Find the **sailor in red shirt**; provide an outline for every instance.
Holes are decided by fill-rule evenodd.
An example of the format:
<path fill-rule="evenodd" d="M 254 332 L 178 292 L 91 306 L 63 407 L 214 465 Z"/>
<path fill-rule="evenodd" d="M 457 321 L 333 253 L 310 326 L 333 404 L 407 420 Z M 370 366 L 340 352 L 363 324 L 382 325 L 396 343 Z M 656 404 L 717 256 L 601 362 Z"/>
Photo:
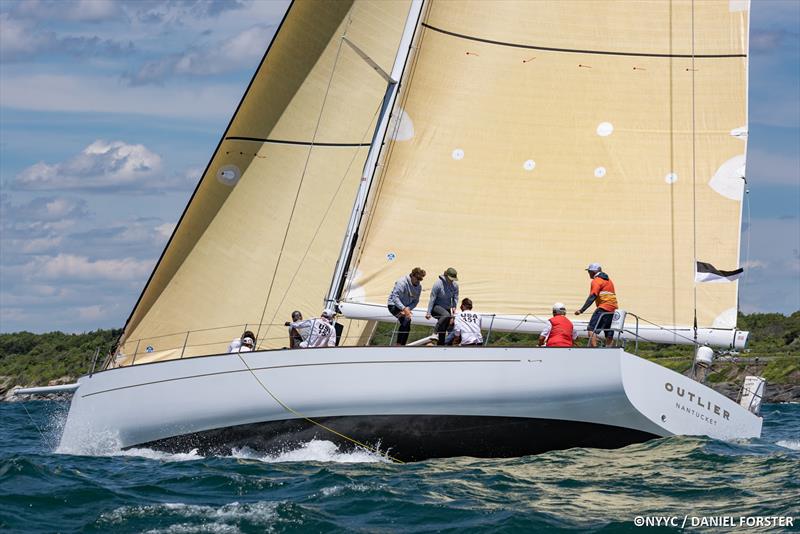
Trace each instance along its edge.
<path fill-rule="evenodd" d="M 613 312 L 618 308 L 618 304 L 613 283 L 606 273 L 602 272 L 602 267 L 597 263 L 591 263 L 586 270 L 591 279 L 590 294 L 582 307 L 575 311 L 575 315 L 581 315 L 594 301 L 597 307 L 589 322 L 588 329 L 591 348 L 597 346 L 597 331 L 604 330 L 605 334 L 605 346 L 612 346 L 614 332 L 610 328 L 613 318 Z"/>
<path fill-rule="evenodd" d="M 566 308 L 564 304 L 556 302 L 553 306 L 552 311 L 553 317 L 549 319 L 547 325 L 540 335 L 539 340 L 539 346 L 544 345 L 548 347 L 573 347 L 573 340 L 577 338 L 577 331 L 573 328 L 573 324 L 566 316 Z"/>

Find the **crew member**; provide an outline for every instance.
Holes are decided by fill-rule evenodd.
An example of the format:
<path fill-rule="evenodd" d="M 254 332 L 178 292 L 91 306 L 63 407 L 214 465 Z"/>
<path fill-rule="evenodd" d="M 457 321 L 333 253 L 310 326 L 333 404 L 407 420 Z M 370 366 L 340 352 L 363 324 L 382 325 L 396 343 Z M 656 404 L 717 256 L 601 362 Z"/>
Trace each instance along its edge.
<path fill-rule="evenodd" d="M 302 348 L 336 347 L 336 335 L 333 323 L 335 312 L 330 309 L 326 309 L 322 312 L 321 317 L 311 320 L 311 325 L 309 335 L 307 340 L 303 341 L 298 345 Z"/>
<path fill-rule="evenodd" d="M 602 271 L 602 267 L 597 263 L 591 263 L 586 270 L 591 280 L 590 294 L 582 307 L 575 311 L 575 315 L 581 315 L 594 301 L 597 307 L 588 324 L 589 342 L 591 347 L 597 347 L 597 331 L 605 330 L 605 345 L 610 347 L 613 342 L 613 332 L 610 328 L 613 318 L 613 312 L 618 308 L 618 304 L 613 283 L 607 274 Z"/>
<path fill-rule="evenodd" d="M 482 345 L 483 341 L 481 329 L 482 324 L 481 315 L 472 311 L 473 307 L 472 301 L 468 298 L 464 298 L 461 303 L 460 308 L 461 311 L 455 314 L 453 333 L 454 335 L 453 344 L 464 346 L 475 345 Z"/>
<path fill-rule="evenodd" d="M 247 330 L 243 332 L 240 338 L 235 339 L 228 345 L 228 352 L 231 353 L 246 352 L 253 351 L 255 347 L 255 335 L 251 331 Z"/>
<path fill-rule="evenodd" d="M 426 315 L 426 319 L 430 319 L 432 315 L 437 319 L 436 332 L 438 336 L 438 345 L 444 345 L 446 333 L 450 326 L 458 304 L 459 292 L 457 273 L 456 268 L 450 267 L 441 274 L 432 287 Z"/>
<path fill-rule="evenodd" d="M 397 280 L 388 298 L 387 306 L 390 313 L 397 318 L 400 324 L 397 336 L 396 344 L 403 347 L 406 344 L 410 330 L 412 316 L 414 307 L 419 303 L 422 287 L 421 282 L 424 278 L 426 274 L 425 270 L 415 267 L 410 274 Z"/>
<path fill-rule="evenodd" d="M 566 308 L 563 303 L 557 302 L 552 306 L 552 316 L 549 320 L 545 328 L 541 333 L 538 342 L 539 346 L 556 347 L 571 347 L 578 334 L 574 328 L 572 323 L 566 316 Z"/>
<path fill-rule="evenodd" d="M 292 322 L 287 322 L 283 324 L 288 327 L 290 346 L 291 349 L 299 348 L 301 343 L 307 340 L 309 336 L 312 324 L 312 320 L 304 320 L 301 312 L 297 310 L 292 312 Z"/>

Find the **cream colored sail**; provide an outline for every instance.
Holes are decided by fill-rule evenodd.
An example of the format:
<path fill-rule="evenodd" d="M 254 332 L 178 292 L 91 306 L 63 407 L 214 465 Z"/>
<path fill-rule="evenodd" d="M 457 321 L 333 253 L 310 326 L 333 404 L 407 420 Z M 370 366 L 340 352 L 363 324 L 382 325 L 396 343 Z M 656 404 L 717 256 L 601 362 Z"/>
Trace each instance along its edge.
<path fill-rule="evenodd" d="M 304 0 L 293 3 L 231 122 L 173 236 L 128 321 L 118 355 L 120 364 L 224 352 L 229 342 L 240 335 L 245 327 L 257 333 L 260 349 L 287 346 L 287 332 L 283 324 L 297 308 L 307 317 L 319 315 L 331 278 L 387 83 L 378 69 L 390 71 L 409 9 L 409 0 L 371 0 L 341 1 Z M 346 343 L 357 343 L 365 324 L 357 321 L 345 324 Z"/>
<path fill-rule="evenodd" d="M 396 115 L 402 119 L 384 154 L 384 165 L 362 230 L 358 257 L 348 281 L 343 301 L 370 306 L 386 317 L 385 302 L 394 281 L 418 265 L 428 271 L 421 307 L 425 307 L 434 278 L 452 265 L 458 270 L 462 297 L 471 297 L 477 311 L 507 316 L 547 318 L 556 300 L 576 310 L 588 296 L 587 264 L 598 261 L 614 281 L 621 307 L 659 325 L 691 329 L 696 308 L 699 327 L 732 329 L 736 323 L 737 283 L 695 284 L 695 259 L 729 271 L 738 267 L 746 131 L 748 2 L 731 0 L 554 0 L 518 1 L 429 2 L 413 62 Z"/>

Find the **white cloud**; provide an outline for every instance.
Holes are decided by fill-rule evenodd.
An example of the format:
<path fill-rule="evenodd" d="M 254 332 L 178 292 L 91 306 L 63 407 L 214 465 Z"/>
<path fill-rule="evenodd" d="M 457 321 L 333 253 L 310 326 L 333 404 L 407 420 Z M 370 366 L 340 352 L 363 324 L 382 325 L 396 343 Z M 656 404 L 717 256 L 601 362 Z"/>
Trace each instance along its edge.
<path fill-rule="evenodd" d="M 22 222 L 56 222 L 68 219 L 84 219 L 89 215 L 86 200 L 63 197 L 37 197 L 23 204 L 13 204 L 7 194 L 0 197 L 0 204 L 2 208 L 4 225 Z"/>
<path fill-rule="evenodd" d="M 276 28 L 265 25 L 255 25 L 221 42 L 212 43 L 202 47 L 193 47 L 183 53 L 170 55 L 155 61 L 146 62 L 134 73 L 126 75 L 125 79 L 133 85 L 157 84 L 172 76 L 202 76 L 215 75 L 244 68 L 253 68 L 266 49 Z"/>
<path fill-rule="evenodd" d="M 91 260 L 87 257 L 61 253 L 53 257 L 37 257 L 24 268 L 31 278 L 49 280 L 112 280 L 116 281 L 141 280 L 150 274 L 154 264 L 153 260 L 140 260 L 133 258 Z"/>
<path fill-rule="evenodd" d="M 749 184 L 767 183 L 781 185 L 798 185 L 800 181 L 800 149 L 792 155 L 778 154 L 768 150 L 755 148 L 748 150 L 747 166 L 747 176 Z"/>
<path fill-rule="evenodd" d="M 50 237 L 36 238 L 19 242 L 21 252 L 28 254 L 36 254 L 53 251 L 62 245 L 63 238 L 59 236 L 57 237 Z"/>
<path fill-rule="evenodd" d="M 212 83 L 182 87 L 173 87 L 168 90 L 154 86 L 140 87 L 124 87 L 118 80 L 103 76 L 83 76 L 56 74 L 4 74 L 0 79 L 0 107 L 42 111 L 130 113 L 164 117 L 195 118 L 226 120 L 230 118 L 243 93 L 243 88 L 239 80 L 232 80 L 230 84 Z"/>
<path fill-rule="evenodd" d="M 174 231 L 176 224 L 174 223 L 167 223 L 159 225 L 155 229 L 156 235 L 164 241 L 168 240 Z"/>
<path fill-rule="evenodd" d="M 746 232 L 750 233 L 749 240 L 745 234 L 743 241 L 742 265 L 746 268 L 744 274 L 740 281 L 740 290 L 742 309 L 749 313 L 756 310 L 767 310 L 791 313 L 800 309 L 800 222 L 797 218 L 783 219 L 763 219 L 757 218 L 752 220 Z M 746 251 L 748 241 L 751 249 Z"/>
<path fill-rule="evenodd" d="M 103 305 L 94 305 L 79 307 L 76 310 L 80 319 L 84 320 L 95 321 L 106 316 L 108 313 Z"/>
<path fill-rule="evenodd" d="M 122 42 L 112 39 L 104 39 L 94 35 L 74 35 L 60 36 L 55 32 L 38 27 L 29 21 L 11 18 L 8 13 L 0 13 L 0 58 L 5 61 L 33 61 L 37 55 L 48 54 L 67 54 L 80 57 L 91 56 L 119 56 L 132 53 L 135 48 L 132 41 Z"/>
<path fill-rule="evenodd" d="M 25 54 L 30 54 L 36 51 L 50 40 L 50 38 L 40 33 L 32 32 L 30 26 L 21 21 L 11 18 L 8 13 L 0 13 L 0 55 L 3 59 L 18 57 Z"/>
<path fill-rule="evenodd" d="M 62 163 L 50 164 L 39 162 L 25 169 L 17 175 L 12 183 L 15 188 L 26 190 L 96 190 L 164 189 L 174 185 L 163 177 L 161 157 L 140 144 L 133 145 L 118 141 L 97 140 L 88 146 L 79 154 Z M 61 205 L 54 203 L 47 208 L 59 211 Z"/>
<path fill-rule="evenodd" d="M 26 0 L 18 5 L 15 12 L 17 16 L 39 20 L 55 19 L 88 22 L 98 22 L 117 17 L 120 13 L 119 6 L 112 0 L 79 0 L 75 1 L 53 0 Z"/>
<path fill-rule="evenodd" d="M 762 269 L 768 267 L 769 264 L 767 262 L 760 260 L 751 260 L 742 262 L 741 267 L 745 269 Z"/>

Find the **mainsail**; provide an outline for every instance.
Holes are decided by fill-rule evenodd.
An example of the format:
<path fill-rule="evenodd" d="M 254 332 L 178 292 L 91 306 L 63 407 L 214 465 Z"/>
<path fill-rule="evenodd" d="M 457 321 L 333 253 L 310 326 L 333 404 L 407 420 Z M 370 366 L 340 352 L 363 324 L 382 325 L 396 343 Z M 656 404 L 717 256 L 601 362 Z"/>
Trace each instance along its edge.
<path fill-rule="evenodd" d="M 394 281 L 418 265 L 429 271 L 428 283 L 450 265 L 458 268 L 462 297 L 471 297 L 477 311 L 495 315 L 514 330 L 530 318 L 545 318 L 556 300 L 576 310 L 588 295 L 587 263 L 599 261 L 614 280 L 622 307 L 649 322 L 675 329 L 735 332 L 738 282 L 707 284 L 694 282 L 697 261 L 732 270 L 738 268 L 747 125 L 748 2 L 736 0 L 607 1 L 585 0 L 427 2 L 416 47 L 395 114 L 396 126 L 384 150 L 383 166 L 367 205 L 356 254 L 342 298 L 345 311 L 351 317 L 391 319 L 384 304 Z"/>
<path fill-rule="evenodd" d="M 117 356 L 120 364 L 224 352 L 228 343 L 246 327 L 257 333 L 259 349 L 286 346 L 286 329 L 282 326 L 295 308 L 313 316 L 321 312 L 387 85 L 380 71 L 391 71 L 411 0 L 342 0 L 338 1 L 306 0 L 292 3 L 163 254 L 126 325 Z M 346 341 L 355 342 L 364 328 L 363 321 L 346 325 Z"/>

